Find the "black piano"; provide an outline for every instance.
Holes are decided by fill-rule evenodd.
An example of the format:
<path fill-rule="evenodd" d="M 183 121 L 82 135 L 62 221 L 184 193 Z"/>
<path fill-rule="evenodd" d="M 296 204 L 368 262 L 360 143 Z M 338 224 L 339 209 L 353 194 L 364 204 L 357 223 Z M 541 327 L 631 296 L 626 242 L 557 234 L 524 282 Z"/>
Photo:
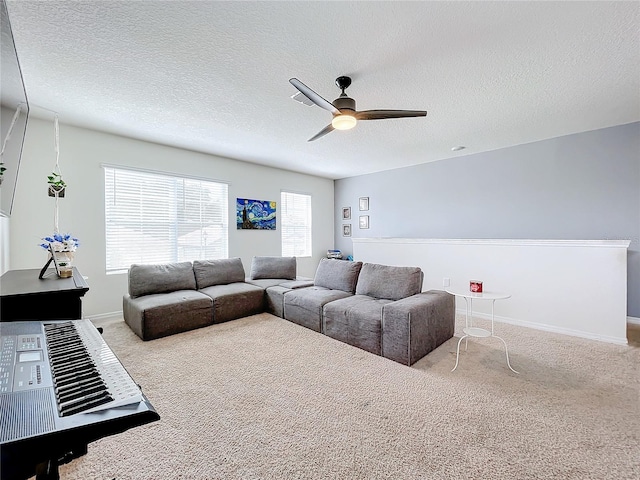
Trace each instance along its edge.
<path fill-rule="evenodd" d="M 82 319 L 82 298 L 89 290 L 89 286 L 76 267 L 73 267 L 72 276 L 68 278 L 58 278 L 55 271 L 51 269 L 41 272 L 37 269 L 17 270 L 9 270 L 0 277 L 0 321 L 37 320 Z M 42 278 L 39 278 L 39 273 L 43 273 Z"/>
<path fill-rule="evenodd" d="M 89 320 L 67 321 L 19 321 L 0 324 L 1 343 L 0 358 L 0 477 L 4 480 L 25 479 L 35 475 L 39 479 L 59 479 L 58 466 L 86 453 L 88 444 L 101 438 L 123 432 L 131 428 L 159 420 L 159 416 L 142 392 L 104 341 L 100 333 Z"/>

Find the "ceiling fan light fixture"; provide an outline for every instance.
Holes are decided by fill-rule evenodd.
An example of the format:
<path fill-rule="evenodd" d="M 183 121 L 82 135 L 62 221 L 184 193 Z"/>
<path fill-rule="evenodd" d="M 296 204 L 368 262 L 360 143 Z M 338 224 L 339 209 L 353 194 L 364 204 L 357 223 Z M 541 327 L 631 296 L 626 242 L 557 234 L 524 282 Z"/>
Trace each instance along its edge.
<path fill-rule="evenodd" d="M 319 95 L 296 78 L 291 78 L 289 81 L 300 93 L 304 97 L 309 100 L 314 104 L 332 113 L 333 117 L 331 123 L 307 141 L 314 141 L 320 138 L 334 130 L 347 130 L 355 127 L 359 120 L 376 120 L 415 117 L 423 117 L 427 115 L 427 111 L 409 110 L 393 110 L 383 109 L 360 111 L 356 111 L 356 102 L 346 94 L 345 90 L 351 83 L 351 78 L 344 76 L 336 78 L 336 84 L 342 91 L 339 97 L 331 103 Z M 292 97 L 299 101 L 304 99 L 297 94 Z"/>
<path fill-rule="evenodd" d="M 346 114 L 339 114 L 333 118 L 331 123 L 334 128 L 338 130 L 347 130 L 353 128 L 357 124 L 357 120 L 354 116 Z"/>

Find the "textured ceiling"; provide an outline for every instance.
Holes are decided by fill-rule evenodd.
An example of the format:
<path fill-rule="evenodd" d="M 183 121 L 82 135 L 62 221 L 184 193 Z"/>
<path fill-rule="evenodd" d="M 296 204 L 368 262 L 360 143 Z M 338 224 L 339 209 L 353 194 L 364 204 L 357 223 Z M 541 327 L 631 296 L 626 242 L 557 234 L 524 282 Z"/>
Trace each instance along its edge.
<path fill-rule="evenodd" d="M 365 2 L 57 1 L 7 0 L 7 4 L 27 94 L 34 113 L 46 108 L 60 113 L 60 121 L 159 143 L 331 178 L 340 178 L 480 152 L 640 120 L 640 2 Z M 339 75 L 350 75 L 354 82 L 346 92 L 357 101 L 358 109 L 427 109 L 428 117 L 360 122 L 353 131 L 334 132 L 312 143 L 306 140 L 330 123 L 331 113 L 316 106 L 308 107 L 289 98 L 297 92 L 287 81 L 294 76 L 332 102 L 340 93 L 334 82 Z M 468 147 L 459 153 L 450 151 L 457 144 Z"/>

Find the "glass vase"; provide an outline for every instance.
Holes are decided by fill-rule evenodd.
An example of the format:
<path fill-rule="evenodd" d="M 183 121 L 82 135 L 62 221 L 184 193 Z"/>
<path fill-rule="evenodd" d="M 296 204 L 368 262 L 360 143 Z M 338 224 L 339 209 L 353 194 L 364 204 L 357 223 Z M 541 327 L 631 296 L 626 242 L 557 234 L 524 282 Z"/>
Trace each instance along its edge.
<path fill-rule="evenodd" d="M 58 267 L 58 274 L 60 278 L 67 278 L 72 277 L 73 273 L 72 271 L 74 255 L 74 252 L 70 251 L 60 251 L 55 253 L 56 259 Z"/>

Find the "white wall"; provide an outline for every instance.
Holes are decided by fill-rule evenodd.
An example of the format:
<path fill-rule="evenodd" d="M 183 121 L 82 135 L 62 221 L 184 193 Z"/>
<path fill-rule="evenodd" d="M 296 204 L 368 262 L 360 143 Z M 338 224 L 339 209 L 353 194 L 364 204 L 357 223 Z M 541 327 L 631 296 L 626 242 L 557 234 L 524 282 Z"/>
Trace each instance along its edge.
<path fill-rule="evenodd" d="M 68 232 L 79 238 L 81 245 L 76 254 L 76 265 L 82 274 L 87 276 L 90 287 L 83 304 L 84 315 L 88 317 L 121 312 L 123 295 L 127 288 L 126 274 L 105 275 L 104 173 L 101 164 L 129 166 L 163 172 L 191 175 L 229 183 L 229 257 L 240 257 L 248 275 L 253 255 L 281 255 L 280 230 L 272 231 L 237 230 L 235 225 L 235 203 L 237 197 L 280 201 L 281 189 L 312 195 L 313 257 L 298 259 L 298 274 L 312 277 L 320 259 L 333 244 L 333 180 L 325 179 L 145 142 L 61 124 L 60 129 L 60 168 L 68 186 L 64 199 L 59 199 L 59 228 L 62 234 Z M 46 254 L 38 245 L 42 237 L 53 232 L 54 199 L 47 195 L 46 177 L 55 166 L 53 120 L 29 119 L 13 211 L 10 221 L 10 269 L 41 268 L 46 261 Z"/>
<path fill-rule="evenodd" d="M 9 234 L 10 228 L 10 218 L 0 215 L 0 275 L 5 273 L 9 268 L 10 263 L 9 252 L 9 248 L 8 248 L 10 240 Z"/>

